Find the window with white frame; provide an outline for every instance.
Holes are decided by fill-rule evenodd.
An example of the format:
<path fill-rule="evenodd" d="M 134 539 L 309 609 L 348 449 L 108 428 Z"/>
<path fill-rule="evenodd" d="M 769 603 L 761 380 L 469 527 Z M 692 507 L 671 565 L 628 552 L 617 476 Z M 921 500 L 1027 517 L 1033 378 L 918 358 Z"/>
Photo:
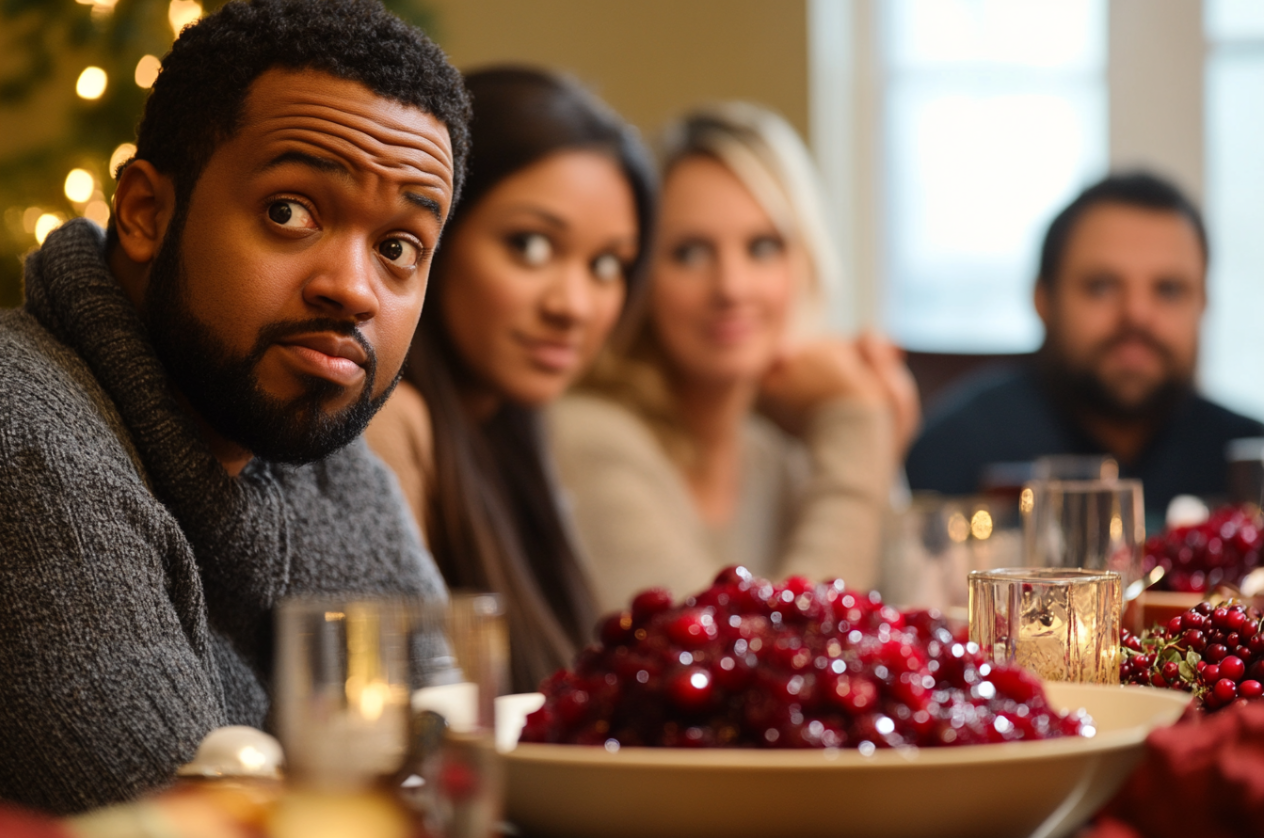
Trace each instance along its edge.
<path fill-rule="evenodd" d="M 1203 387 L 1211 396 L 1235 409 L 1264 418 L 1264 268 L 1264 3 L 1254 0 L 1204 0 L 1204 29 L 1208 44 L 1205 84 L 1206 212 L 1213 255 L 1209 279 L 1209 308 L 1203 323 L 1200 372 Z"/>
<path fill-rule="evenodd" d="M 1083 187 L 1105 173 L 1108 156 L 1106 65 L 1107 0 L 884 0 L 876 5 L 882 97 L 882 161 L 879 187 L 884 207 L 880 255 L 885 327 L 902 346 L 922 351 L 981 353 L 1030 351 L 1038 346 L 1043 334 L 1030 299 L 1040 240 L 1051 217 Z"/>

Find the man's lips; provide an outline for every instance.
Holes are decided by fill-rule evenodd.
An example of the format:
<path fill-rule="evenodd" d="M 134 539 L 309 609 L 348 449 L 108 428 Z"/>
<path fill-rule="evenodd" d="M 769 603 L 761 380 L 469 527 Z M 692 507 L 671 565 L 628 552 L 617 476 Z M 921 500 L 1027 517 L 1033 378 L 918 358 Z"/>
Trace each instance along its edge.
<path fill-rule="evenodd" d="M 363 378 L 368 357 L 364 349 L 352 338 L 329 333 L 319 333 L 288 337 L 278 342 L 279 346 L 293 362 L 306 372 L 345 385 L 355 384 Z"/>

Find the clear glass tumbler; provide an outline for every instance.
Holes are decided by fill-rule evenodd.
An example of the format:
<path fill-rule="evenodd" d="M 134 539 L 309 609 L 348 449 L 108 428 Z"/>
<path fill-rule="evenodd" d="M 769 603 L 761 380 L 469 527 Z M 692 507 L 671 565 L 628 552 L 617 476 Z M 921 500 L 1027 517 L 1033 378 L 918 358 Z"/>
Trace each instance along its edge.
<path fill-rule="evenodd" d="M 1024 522 L 1024 564 L 1030 567 L 1081 568 L 1100 571 L 1107 570 L 1119 573 L 1126 588 L 1141 579 L 1145 534 L 1144 506 L 1141 481 L 1125 480 L 1035 480 L 1025 486 L 1020 501 Z"/>
<path fill-rule="evenodd" d="M 970 638 L 995 662 L 1023 666 L 1045 680 L 1119 684 L 1119 656 L 1122 583 L 1118 573 L 1066 568 L 1012 568 L 972 572 L 969 577 L 969 604 Z"/>
<path fill-rule="evenodd" d="M 503 606 L 499 598 L 491 594 L 455 594 L 446 607 L 420 606 L 414 617 L 420 637 L 443 637 L 446 644 L 430 644 L 420 649 L 420 670 L 426 674 L 413 698 L 415 767 L 422 782 L 415 796 L 433 833 L 451 838 L 486 838 L 498 830 L 503 804 L 503 766 L 495 745 L 495 698 L 508 692 L 508 638 Z"/>

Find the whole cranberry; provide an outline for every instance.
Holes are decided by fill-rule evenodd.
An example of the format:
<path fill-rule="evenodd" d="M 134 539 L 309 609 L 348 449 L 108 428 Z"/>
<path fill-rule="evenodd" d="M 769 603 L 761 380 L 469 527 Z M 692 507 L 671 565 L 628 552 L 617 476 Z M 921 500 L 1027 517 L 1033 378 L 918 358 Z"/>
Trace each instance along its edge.
<path fill-rule="evenodd" d="M 1209 664 L 1200 672 L 1200 677 L 1204 684 L 1211 685 L 1215 684 L 1220 678 L 1219 666 L 1214 664 Z"/>
<path fill-rule="evenodd" d="M 1246 614 L 1240 610 L 1232 610 L 1227 614 L 1225 626 L 1232 631 L 1240 631 L 1247 621 Z"/>
<path fill-rule="evenodd" d="M 631 611 L 634 623 L 638 625 L 644 624 L 651 617 L 672 607 L 673 601 L 670 592 L 660 586 L 646 590 L 636 595 L 632 602 Z"/>
<path fill-rule="evenodd" d="M 1212 663 L 1218 663 L 1225 658 L 1228 653 L 1226 646 L 1220 643 L 1212 643 L 1206 647 L 1203 653 L 1203 657 Z"/>
<path fill-rule="evenodd" d="M 709 704 L 713 695 L 713 683 L 710 673 L 697 665 L 683 668 L 671 676 L 668 686 L 668 693 L 674 703 L 680 708 L 687 711 L 695 711 L 703 709 Z"/>
<path fill-rule="evenodd" d="M 1170 637 L 1176 637 L 1184 630 L 1184 620 L 1182 616 L 1178 615 L 1171 618 L 1168 623 L 1167 628 L 1167 635 Z"/>
<path fill-rule="evenodd" d="M 1228 616 L 1230 612 L 1228 608 L 1222 606 L 1214 609 L 1211 616 L 1212 622 L 1216 627 L 1225 628 L 1228 624 Z"/>
<path fill-rule="evenodd" d="M 1230 655 L 1223 658 L 1219 664 L 1219 671 L 1221 678 L 1227 679 L 1237 682 L 1241 680 L 1245 673 L 1246 668 L 1244 662 L 1237 656 Z"/>
<path fill-rule="evenodd" d="M 726 585 L 734 585 L 749 581 L 753 578 L 753 574 L 745 567 L 738 565 L 734 565 L 725 568 L 719 572 L 713 581 L 713 585 L 717 586 Z"/>
<path fill-rule="evenodd" d="M 1199 653 L 1203 652 L 1207 645 L 1207 641 L 1202 631 L 1194 629 L 1189 629 L 1184 632 L 1182 636 L 1182 640 L 1186 646 Z"/>
<path fill-rule="evenodd" d="M 1247 645 L 1254 656 L 1264 655 L 1264 632 L 1258 632 L 1250 638 Z"/>
<path fill-rule="evenodd" d="M 688 650 L 698 649 L 717 636 L 717 629 L 712 612 L 706 609 L 695 608 L 684 611 L 672 620 L 667 627 L 668 633 L 673 641 L 681 647 Z"/>
<path fill-rule="evenodd" d="M 601 641 L 608 647 L 613 647 L 629 643 L 633 638 L 633 623 L 632 616 L 629 612 L 625 611 L 609 615 L 603 619 L 599 625 L 598 632 Z"/>
<path fill-rule="evenodd" d="M 1264 684 L 1256 680 L 1248 680 L 1241 682 L 1238 686 L 1238 695 L 1244 698 L 1257 698 L 1264 694 Z"/>
<path fill-rule="evenodd" d="M 1041 694 L 1043 688 L 1038 678 L 1022 668 L 1003 666 L 995 666 L 987 677 L 1000 693 L 1021 703 L 1026 703 Z"/>
<path fill-rule="evenodd" d="M 1226 678 L 1222 678 L 1215 683 L 1212 691 L 1218 701 L 1227 703 L 1237 696 L 1237 684 Z"/>
<path fill-rule="evenodd" d="M 1204 614 L 1199 611 L 1196 610 L 1192 611 L 1187 611 L 1182 617 L 1182 624 L 1185 629 L 1200 629 L 1204 628 L 1206 621 Z"/>
<path fill-rule="evenodd" d="M 1180 679 L 1179 664 L 1175 661 L 1169 661 L 1164 663 L 1161 669 L 1162 675 L 1168 684 L 1176 684 Z"/>
<path fill-rule="evenodd" d="M 1200 615 L 1205 616 L 1211 614 L 1215 607 L 1209 601 L 1203 601 L 1194 606 L 1194 611 Z"/>

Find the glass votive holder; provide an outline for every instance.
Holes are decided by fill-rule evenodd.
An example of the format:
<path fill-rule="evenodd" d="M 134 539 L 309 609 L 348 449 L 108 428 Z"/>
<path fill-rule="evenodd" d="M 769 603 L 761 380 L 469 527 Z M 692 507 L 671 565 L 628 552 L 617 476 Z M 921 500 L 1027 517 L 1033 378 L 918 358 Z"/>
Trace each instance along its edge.
<path fill-rule="evenodd" d="M 1022 666 L 1045 680 L 1109 684 L 1118 684 L 1122 581 L 1119 573 L 1071 568 L 1010 568 L 969 573 L 969 607 L 970 639 L 979 645 L 984 655 L 999 663 Z"/>

